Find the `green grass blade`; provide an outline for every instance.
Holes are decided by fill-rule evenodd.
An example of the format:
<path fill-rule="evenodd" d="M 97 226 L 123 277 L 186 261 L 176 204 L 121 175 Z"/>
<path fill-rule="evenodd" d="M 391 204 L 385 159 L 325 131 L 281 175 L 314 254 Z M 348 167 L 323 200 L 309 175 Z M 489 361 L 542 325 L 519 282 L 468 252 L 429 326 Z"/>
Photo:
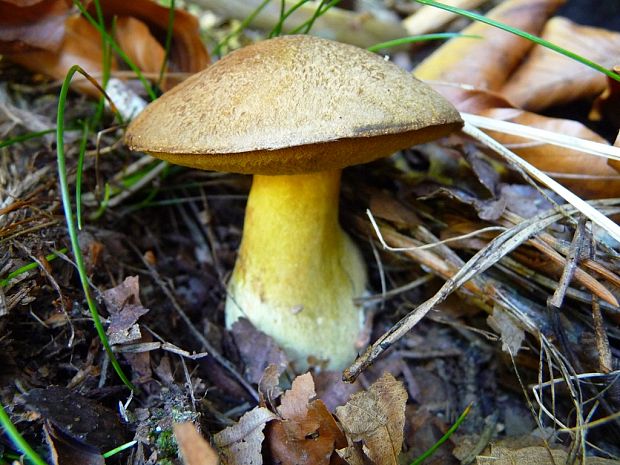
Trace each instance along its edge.
<path fill-rule="evenodd" d="M 82 228 L 82 196 L 81 196 L 83 172 L 83 166 L 88 139 L 89 131 L 89 122 L 84 122 L 82 138 L 80 143 L 76 176 L 75 196 L 76 202 L 76 212 L 77 226 L 80 231 Z"/>
<path fill-rule="evenodd" d="M 20 275 L 37 268 L 39 266 L 37 262 L 33 262 L 19 268 L 16 270 L 10 273 L 4 278 L 0 280 L 0 288 L 8 285 L 11 280 Z M 50 262 L 57 258 L 59 254 L 63 254 L 67 252 L 67 248 L 62 248 L 56 253 L 49 254 L 45 257 L 46 261 Z"/>
<path fill-rule="evenodd" d="M 281 35 L 283 26 L 286 20 L 296 11 L 303 5 L 309 1 L 307 0 L 300 0 L 295 4 L 287 11 L 285 10 L 286 2 L 283 0 L 280 14 L 280 18 L 267 37 L 272 38 Z"/>
<path fill-rule="evenodd" d="M 129 442 L 115 448 L 107 452 L 102 454 L 103 458 L 109 458 L 127 449 L 133 447 L 136 443 L 137 445 L 137 440 L 134 440 Z"/>
<path fill-rule="evenodd" d="M 96 28 L 118 55 L 131 69 L 136 75 L 145 89 L 151 100 L 155 100 L 157 97 L 152 87 L 141 71 L 118 45 L 116 42 L 107 32 L 88 12 L 82 3 L 78 0 L 74 0 L 74 4 L 77 6 L 81 13 L 88 21 L 92 25 Z"/>
<path fill-rule="evenodd" d="M 164 56 L 160 70 L 159 76 L 157 82 L 157 87 L 161 88 L 161 84 L 162 84 L 167 67 L 167 63 L 169 58 L 172 39 L 173 37 L 173 30 L 175 18 L 175 0 L 170 1 L 168 21 L 166 34 L 164 52 Z"/>
<path fill-rule="evenodd" d="M 531 41 L 570 58 L 600 72 L 613 79 L 620 82 L 620 76 L 604 67 L 582 56 L 558 46 L 553 43 L 534 35 L 470 11 L 465 10 L 440 3 L 433 0 L 414 0 L 419 3 L 436 7 L 495 27 L 511 33 Z"/>
<path fill-rule="evenodd" d="M 3 148 L 21 142 L 40 137 L 44 135 L 52 133 L 56 131 L 55 127 L 50 129 L 44 130 L 20 135 L 12 138 L 0 141 L 0 148 Z"/>
<path fill-rule="evenodd" d="M 124 384 L 131 390 L 136 390 L 124 373 L 109 343 L 93 298 L 90 292 L 87 274 L 78 240 L 78 236 L 74 221 L 68 183 L 64 150 L 64 114 L 67 96 L 72 78 L 78 72 L 88 78 L 90 77 L 78 66 L 74 65 L 70 69 L 62 85 L 59 98 L 57 113 L 57 155 L 58 171 L 62 200 L 68 232 L 80 280 L 87 303 L 92 316 L 97 333 L 115 371 Z"/>
<path fill-rule="evenodd" d="M 463 38 L 470 38 L 481 39 L 482 37 L 478 35 L 472 35 L 456 33 L 434 33 L 430 34 L 424 34 L 400 38 L 376 44 L 368 48 L 369 51 L 376 52 L 385 49 L 412 43 L 435 40 L 440 40 L 454 38 L 458 37 Z"/>
<path fill-rule="evenodd" d="M 246 17 L 240 25 L 233 31 L 229 34 L 217 45 L 213 51 L 214 55 L 220 56 L 222 48 L 227 45 L 229 41 L 241 33 L 245 28 L 249 26 L 262 10 L 269 4 L 271 0 L 263 0 L 251 14 Z"/>
<path fill-rule="evenodd" d="M 2 404 L 0 404 L 0 424 L 2 428 L 18 450 L 19 450 L 27 457 L 28 461 L 35 465 L 47 465 L 47 464 L 28 443 L 20 433 L 11 421 Z"/>
<path fill-rule="evenodd" d="M 472 408 L 472 404 L 469 404 L 455 422 L 441 438 L 420 456 L 413 461 L 410 465 L 419 465 L 425 460 L 429 457 L 434 454 L 437 449 L 450 438 L 450 437 L 458 428 L 466 418 Z"/>
<path fill-rule="evenodd" d="M 334 6 L 335 6 L 342 0 L 332 0 L 328 3 L 325 2 L 325 0 L 321 0 L 312 17 L 291 31 L 291 34 L 301 33 L 305 34 L 309 33 L 314 24 L 316 20 Z"/>

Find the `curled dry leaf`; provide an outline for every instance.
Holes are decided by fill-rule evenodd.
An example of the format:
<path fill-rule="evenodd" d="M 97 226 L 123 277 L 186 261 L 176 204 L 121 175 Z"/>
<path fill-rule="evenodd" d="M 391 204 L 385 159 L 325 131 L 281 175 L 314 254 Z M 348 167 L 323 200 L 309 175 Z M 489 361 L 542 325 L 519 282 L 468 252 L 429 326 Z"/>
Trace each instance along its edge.
<path fill-rule="evenodd" d="M 607 163 L 607 159 L 578 151 L 546 144 L 537 143 L 525 138 L 489 131 L 490 135 L 536 167 L 551 174 L 562 184 L 583 198 L 594 198 L 615 197 L 620 195 L 620 175 Z M 513 122 L 554 132 L 606 144 L 604 139 L 577 121 L 546 117 L 522 110 L 506 108 L 493 108 L 478 113 L 488 117 Z"/>
<path fill-rule="evenodd" d="M 103 52 L 101 46 L 101 37 L 98 31 L 82 17 L 73 15 L 65 20 L 64 27 L 64 38 L 59 49 L 55 51 L 39 49 L 23 53 L 12 54 L 7 57 L 11 60 L 34 72 L 39 72 L 58 79 L 63 79 L 71 66 L 78 64 L 89 74 L 96 76 L 101 74 L 103 59 Z M 82 93 L 96 97 L 100 95 L 97 89 L 85 79 L 80 76 L 75 78 L 72 84 L 73 88 Z M 117 69 L 116 60 L 111 60 L 111 70 Z"/>
<path fill-rule="evenodd" d="M 405 417 L 405 406 L 407 399 L 407 393 L 403 385 L 387 372 L 381 378 L 371 385 L 368 391 L 354 394 L 346 405 L 336 408 L 336 415 L 341 423 L 346 435 L 353 441 L 362 441 L 365 454 L 377 465 L 393 465 L 398 464 L 398 457 L 402 448 Z"/>
<path fill-rule="evenodd" d="M 566 451 L 559 449 L 551 449 L 541 446 L 533 446 L 516 449 L 501 446 L 497 447 L 492 446 L 490 453 L 476 457 L 476 465 L 511 465 L 515 464 L 530 465 L 551 465 L 569 463 L 569 457 Z M 618 464 L 617 460 L 606 459 L 599 457 L 589 457 L 587 461 L 588 465 L 607 465 Z"/>
<path fill-rule="evenodd" d="M 114 37 L 118 44 L 121 48 L 141 71 L 152 74 L 159 73 L 165 58 L 165 52 L 164 48 L 151 33 L 147 25 L 143 22 L 133 17 L 123 16 L 117 19 L 114 33 Z"/>
<path fill-rule="evenodd" d="M 607 84 L 605 89 L 597 98 L 594 102 L 589 115 L 589 120 L 597 121 L 606 120 L 612 125 L 617 128 L 620 127 L 620 112 L 618 112 L 618 108 L 620 108 L 620 82 L 607 76 L 606 80 Z M 620 75 L 620 65 L 616 65 L 612 69 L 616 74 Z"/>
<path fill-rule="evenodd" d="M 173 430 L 183 461 L 184 465 L 218 465 L 218 455 L 208 442 L 200 435 L 193 423 L 189 422 L 183 423 L 174 423 Z"/>
<path fill-rule="evenodd" d="M 0 5 L 0 53 L 5 54 L 18 53 L 36 49 L 58 50 L 63 41 L 64 29 L 64 23 L 68 15 L 72 3 L 71 0 L 1 0 Z"/>
<path fill-rule="evenodd" d="M 593 98 L 605 89 L 605 75 L 572 59 L 559 54 L 542 46 L 536 45 L 525 61 L 503 86 L 502 93 L 517 106 L 532 111 L 540 111 L 550 106 L 564 103 L 583 98 Z M 541 36 L 551 42 L 609 68 L 620 63 L 620 33 L 592 27 L 578 25 L 565 18 L 555 17 L 548 21 Z"/>
<path fill-rule="evenodd" d="M 170 70 L 188 73 L 195 73 L 207 67 L 210 62 L 209 56 L 201 40 L 198 20 L 192 15 L 182 10 L 176 9 L 174 14 L 173 35 L 170 52 Z M 132 17 L 146 24 L 154 37 L 162 44 L 164 44 L 169 20 L 169 9 L 151 0 L 100 0 L 106 19 L 111 20 L 114 16 L 123 17 L 121 16 Z M 94 6 L 90 7 L 94 13 Z"/>
<path fill-rule="evenodd" d="M 411 15 L 403 20 L 402 24 L 410 35 L 417 35 L 424 34 L 441 30 L 447 24 L 454 20 L 459 15 L 428 5 L 424 5 Z M 445 0 L 441 3 L 463 9 L 474 9 L 487 0 Z"/>
<path fill-rule="evenodd" d="M 70 1 L 58 0 L 44 0 L 28 8 L 21 8 L 0 0 L 0 52 L 6 53 L 7 58 L 35 72 L 39 72 L 57 79 L 63 79 L 71 66 L 78 64 L 90 74 L 97 78 L 101 76 L 103 69 L 103 54 L 101 35 L 87 20 L 78 15 L 68 16 Z M 101 0 L 100 4 L 106 20 L 111 22 L 112 18 L 119 18 L 116 40 L 142 70 L 157 77 L 164 58 L 164 44 L 169 18 L 169 9 L 159 5 L 151 0 L 135 0 L 130 2 L 117 0 Z M 209 65 L 209 57 L 200 38 L 198 20 L 183 10 L 175 10 L 172 40 L 167 70 L 193 74 Z M 100 93 L 83 79 L 74 79 L 73 87 L 79 91 L 98 98 Z M 179 79 L 169 79 L 162 85 L 166 89 L 177 83 Z M 113 59 L 111 66 L 112 71 L 117 70 L 117 61 Z"/>
<path fill-rule="evenodd" d="M 531 42 L 492 26 L 477 22 L 464 29 L 461 33 L 481 36 L 483 39 L 457 38 L 451 39 L 425 60 L 413 72 L 421 80 L 434 80 L 465 84 L 484 89 L 495 90 L 501 88 L 506 79 L 519 63 L 523 56 L 531 47 Z M 486 15 L 491 18 L 534 34 L 538 34 L 549 16 L 564 3 L 564 0 L 506 0 Z"/>
<path fill-rule="evenodd" d="M 269 445 L 272 456 L 275 461 L 284 465 L 328 465 L 338 459 L 333 450 L 346 446 L 346 439 L 332 416 L 325 405 L 321 400 L 313 400 L 316 396 L 313 379 L 309 372 L 296 378 L 293 382 L 291 389 L 284 394 L 281 405 L 278 411 L 282 420 L 271 423 L 269 431 Z"/>
<path fill-rule="evenodd" d="M 262 465 L 263 462 L 261 452 L 263 441 L 265 437 L 263 431 L 267 422 L 271 421 L 277 418 L 275 414 L 266 408 L 262 407 L 257 407 L 242 416 L 238 423 L 221 431 L 214 436 L 214 442 L 220 452 L 222 463 L 225 465 Z"/>

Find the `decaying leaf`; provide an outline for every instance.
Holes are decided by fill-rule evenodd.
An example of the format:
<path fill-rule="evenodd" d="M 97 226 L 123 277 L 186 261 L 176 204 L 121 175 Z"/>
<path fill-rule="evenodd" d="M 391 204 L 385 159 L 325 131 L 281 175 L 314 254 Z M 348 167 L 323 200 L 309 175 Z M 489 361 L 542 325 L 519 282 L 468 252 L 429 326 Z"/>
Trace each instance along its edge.
<path fill-rule="evenodd" d="M 63 434 L 58 434 L 52 424 L 44 424 L 43 429 L 45 434 L 45 438 L 48 445 L 50 458 L 51 458 L 53 465 L 105 465 L 105 461 L 102 455 L 95 450 L 69 438 Z"/>
<path fill-rule="evenodd" d="M 174 423 L 173 428 L 174 434 L 182 457 L 185 465 L 217 465 L 218 461 L 218 455 L 210 445 L 199 433 L 193 423 L 189 422 L 183 423 Z"/>
<path fill-rule="evenodd" d="M 39 72 L 57 79 L 63 79 L 71 66 L 77 64 L 100 81 L 103 69 L 103 51 L 101 34 L 84 17 L 72 13 L 69 9 L 72 2 L 63 0 L 44 0 L 34 5 L 22 8 L 12 3 L 0 0 L 0 52 L 5 53 L 7 58 L 35 72 Z M 111 23 L 112 18 L 119 18 L 120 27 L 115 38 L 143 70 L 156 78 L 164 60 L 163 45 L 168 25 L 169 10 L 151 0 L 136 0 L 129 2 L 121 0 L 101 0 L 100 4 L 106 20 Z M 209 65 L 209 57 L 200 37 L 197 18 L 181 10 L 175 10 L 171 48 L 167 69 L 193 74 Z M 98 98 L 100 93 L 83 79 L 76 79 L 73 86 L 76 90 Z M 179 79 L 168 79 L 162 87 L 167 88 L 177 83 Z M 112 57 L 111 71 L 117 70 L 118 60 Z M 94 15 L 94 4 L 90 6 Z"/>
<path fill-rule="evenodd" d="M 512 465 L 516 464 L 523 465 L 552 465 L 568 463 L 568 454 L 564 450 L 558 449 L 550 449 L 540 446 L 535 446 L 518 449 L 514 449 L 502 447 L 493 447 L 492 445 L 490 454 L 476 457 L 476 465 Z M 588 465 L 610 465 L 619 463 L 615 460 L 607 459 L 599 457 L 589 457 L 587 461 Z"/>
<path fill-rule="evenodd" d="M 513 355 L 517 354 L 525 338 L 525 330 L 519 326 L 517 321 L 507 313 L 507 311 L 498 307 L 495 307 L 492 315 L 487 318 L 487 321 L 492 328 L 501 334 L 502 348 L 505 352 Z"/>
<path fill-rule="evenodd" d="M 103 51 L 101 45 L 101 37 L 97 29 L 82 17 L 73 15 L 64 20 L 63 39 L 60 46 L 57 50 L 37 49 L 26 52 L 7 55 L 10 60 L 34 72 L 39 72 L 57 79 L 63 79 L 71 66 L 78 64 L 87 72 L 94 76 L 100 76 L 103 62 Z M 81 77 L 73 82 L 73 88 L 85 94 L 98 97 L 99 91 Z M 111 70 L 117 69 L 116 59 L 113 59 L 110 65 Z"/>
<path fill-rule="evenodd" d="M 363 449 L 367 456 L 377 465 L 392 465 L 397 464 L 403 441 L 403 431 L 405 419 L 405 406 L 407 398 L 407 393 L 403 385 L 391 375 L 387 373 L 371 385 L 368 391 L 354 394 L 347 404 L 336 409 L 336 414 L 346 434 L 354 441 L 362 441 L 364 445 Z"/>
<path fill-rule="evenodd" d="M 261 452 L 263 441 L 265 437 L 263 431 L 267 422 L 271 421 L 277 418 L 275 414 L 266 408 L 262 407 L 257 407 L 242 416 L 238 423 L 221 431 L 214 436 L 214 443 L 219 449 L 222 462 L 225 465 L 262 465 L 263 462 Z"/>
<path fill-rule="evenodd" d="M 23 396 L 27 406 L 40 415 L 53 426 L 55 430 L 74 441 L 101 452 L 107 451 L 128 441 L 127 430 L 120 421 L 117 412 L 82 396 L 64 387 L 49 387 L 45 389 L 33 389 Z"/>
<path fill-rule="evenodd" d="M 421 80 L 437 80 L 470 85 L 478 88 L 494 90 L 501 88 L 507 78 L 519 63 L 523 56 L 532 46 L 531 42 L 492 26 L 477 22 L 464 29 L 461 33 L 481 36 L 483 39 L 455 38 L 450 40 L 425 60 L 413 72 Z M 506 0 L 489 12 L 486 16 L 534 34 L 538 34 L 549 16 L 564 3 L 564 0 Z"/>
<path fill-rule="evenodd" d="M 403 20 L 402 24 L 410 35 L 418 35 L 438 31 L 459 16 L 458 15 L 429 5 L 424 5 L 413 14 Z M 474 9 L 487 0 L 444 0 L 442 3 L 455 7 L 463 9 Z"/>
<path fill-rule="evenodd" d="M 550 106 L 569 102 L 578 99 L 595 97 L 605 89 L 605 75 L 578 62 L 539 45 L 535 45 L 526 60 L 509 79 L 502 89 L 502 94 L 517 106 L 532 111 L 540 111 Z M 555 17 L 548 21 L 541 36 L 551 42 L 609 68 L 620 63 L 620 33 L 592 27 L 579 25 L 561 17 Z"/>
<path fill-rule="evenodd" d="M 18 53 L 36 49 L 58 50 L 63 40 L 65 19 L 67 18 L 72 2 L 71 0 L 26 0 L 22 1 L 10 0 L 0 0 L 0 54 Z"/>
<path fill-rule="evenodd" d="M 346 444 L 346 439 L 322 400 L 313 400 L 316 396 L 313 379 L 309 372 L 296 378 L 293 382 L 291 389 L 285 393 L 278 411 L 282 420 L 271 423 L 269 430 L 269 445 L 272 457 L 278 463 L 285 465 L 325 465 L 333 463 L 332 458 L 338 458 L 334 454 L 335 448 L 343 448 Z"/>
<path fill-rule="evenodd" d="M 620 82 L 607 76 L 606 80 L 607 84 L 605 89 L 597 98 L 594 102 L 588 118 L 593 121 L 597 121 L 606 120 L 615 127 L 620 127 L 620 112 L 617 111 L 620 106 Z M 618 65 L 613 67 L 613 71 L 620 76 L 620 65 Z"/>
<path fill-rule="evenodd" d="M 288 364 L 288 360 L 284 352 L 275 341 L 274 339 L 254 327 L 250 321 L 245 318 L 242 318 L 233 324 L 232 331 L 235 342 L 239 351 L 245 367 L 244 375 L 251 383 L 257 383 L 261 380 L 266 369 L 270 365 L 276 365 L 282 373 Z"/>
<path fill-rule="evenodd" d="M 584 198 L 598 198 L 615 197 L 620 195 L 620 178 L 615 170 L 608 164 L 606 159 L 571 149 L 533 142 L 529 139 L 496 132 L 489 132 L 492 137 L 508 147 L 524 159 L 543 171 L 549 172 L 562 184 Z M 482 115 L 497 119 L 521 124 L 546 130 L 557 133 L 606 144 L 605 140 L 579 122 L 563 119 L 546 117 L 522 110 L 506 108 L 494 108 L 479 112 Z"/>
<path fill-rule="evenodd" d="M 140 317 L 150 311 L 141 305 L 139 294 L 139 280 L 138 276 L 128 277 L 119 285 L 103 292 L 103 297 L 110 314 L 110 324 L 108 330 L 108 334 L 110 337 L 110 342 L 114 344 L 134 341 L 140 339 L 141 335 L 136 323 Z"/>

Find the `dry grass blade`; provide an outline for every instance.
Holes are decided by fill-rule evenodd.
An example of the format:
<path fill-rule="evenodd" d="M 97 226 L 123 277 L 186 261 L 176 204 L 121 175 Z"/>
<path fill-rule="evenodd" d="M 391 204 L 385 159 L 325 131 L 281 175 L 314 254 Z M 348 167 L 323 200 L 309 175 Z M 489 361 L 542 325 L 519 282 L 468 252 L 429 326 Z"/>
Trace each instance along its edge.
<path fill-rule="evenodd" d="M 561 134 L 532 127 L 477 115 L 462 112 L 461 115 L 465 121 L 479 128 L 490 130 L 523 137 L 533 140 L 576 150 L 613 160 L 620 160 L 620 147 L 611 146 L 579 138 Z"/>
<path fill-rule="evenodd" d="M 517 167 L 521 170 L 525 171 L 528 175 L 542 183 L 580 211 L 585 216 L 608 232 L 615 240 L 620 241 L 620 227 L 607 217 L 567 189 L 533 166 L 510 151 L 493 139 L 485 134 L 467 121 L 462 131 L 480 141 L 503 157 L 512 165 Z"/>
<path fill-rule="evenodd" d="M 433 308 L 448 297 L 453 292 L 475 276 L 483 272 L 528 239 L 560 219 L 565 215 L 575 212 L 561 207 L 562 213 L 545 213 L 523 222 L 499 235 L 470 259 L 456 274 L 448 279 L 435 295 L 421 304 L 413 311 L 394 325 L 388 332 L 383 335 L 374 343 L 344 372 L 343 377 L 346 381 L 351 382 L 380 355 L 409 331 Z"/>

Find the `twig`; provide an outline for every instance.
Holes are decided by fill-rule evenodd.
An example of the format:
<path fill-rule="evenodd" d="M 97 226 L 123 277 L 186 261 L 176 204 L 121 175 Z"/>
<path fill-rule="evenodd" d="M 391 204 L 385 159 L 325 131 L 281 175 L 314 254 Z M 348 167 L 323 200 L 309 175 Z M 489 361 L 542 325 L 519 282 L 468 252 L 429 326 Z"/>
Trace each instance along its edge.
<path fill-rule="evenodd" d="M 585 236 L 585 222 L 583 218 L 579 221 L 575 231 L 569 252 L 566 258 L 566 262 L 558 285 L 553 295 L 548 301 L 548 305 L 555 309 L 561 308 L 566 292 L 571 282 L 577 268 Z"/>
<path fill-rule="evenodd" d="M 157 271 L 143 256 L 134 244 L 127 243 L 132 249 L 141 259 L 143 263 L 150 273 L 153 278 L 161 288 L 179 315 L 195 338 L 199 341 L 213 359 L 230 373 L 237 382 L 251 395 L 254 400 L 258 401 L 259 397 L 257 392 L 243 377 L 230 362 L 223 357 L 209 342 L 199 330 L 195 326 L 191 321 L 176 299 L 173 293 L 168 286 L 163 280 Z"/>
<path fill-rule="evenodd" d="M 365 368 L 415 326 L 431 309 L 444 300 L 454 291 L 476 275 L 480 274 L 532 236 L 548 226 L 574 211 L 566 207 L 560 207 L 561 213 L 544 213 L 523 222 L 499 235 L 484 248 L 479 251 L 453 276 L 448 279 L 435 295 L 423 303 L 398 322 L 365 351 L 351 366 L 344 371 L 343 378 L 346 382 L 353 382 Z"/>

